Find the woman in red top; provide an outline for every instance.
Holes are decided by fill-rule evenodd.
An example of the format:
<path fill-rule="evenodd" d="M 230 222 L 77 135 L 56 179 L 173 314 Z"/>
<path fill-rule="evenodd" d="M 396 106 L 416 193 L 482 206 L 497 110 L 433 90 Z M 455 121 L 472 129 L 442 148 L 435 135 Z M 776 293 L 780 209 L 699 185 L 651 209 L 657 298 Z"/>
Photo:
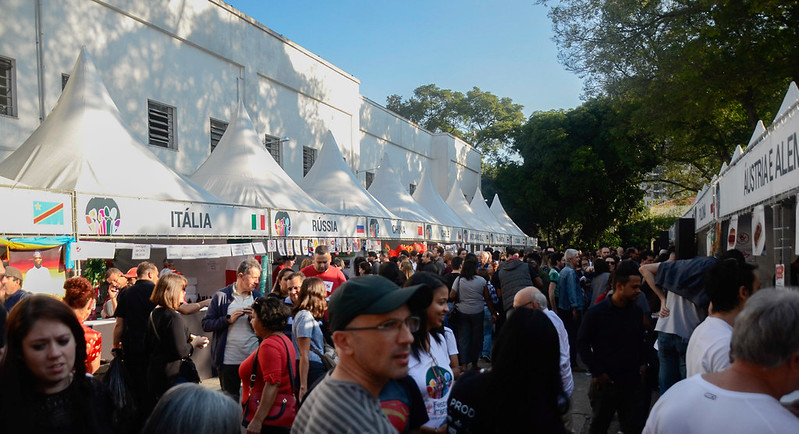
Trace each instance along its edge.
<path fill-rule="evenodd" d="M 283 334 L 290 313 L 289 309 L 282 301 L 274 297 L 257 298 L 252 307 L 253 312 L 251 323 L 256 335 L 263 340 L 258 349 L 241 364 L 239 370 L 243 388 L 242 393 L 247 433 L 289 433 L 296 411 L 296 401 L 291 379 L 296 358 L 295 349 L 290 339 Z M 282 405 L 284 412 L 277 416 Z M 255 380 L 251 382 L 251 376 L 255 372 Z M 257 358 L 257 367 L 253 366 Z"/>
<path fill-rule="evenodd" d="M 101 333 L 85 325 L 84 323 L 94 308 L 96 301 L 96 295 L 89 282 L 86 278 L 80 277 L 74 277 L 66 280 L 64 284 L 65 294 L 63 300 L 75 313 L 83 328 L 86 344 L 86 351 L 85 368 L 87 373 L 93 373 L 99 368 L 102 345 Z"/>

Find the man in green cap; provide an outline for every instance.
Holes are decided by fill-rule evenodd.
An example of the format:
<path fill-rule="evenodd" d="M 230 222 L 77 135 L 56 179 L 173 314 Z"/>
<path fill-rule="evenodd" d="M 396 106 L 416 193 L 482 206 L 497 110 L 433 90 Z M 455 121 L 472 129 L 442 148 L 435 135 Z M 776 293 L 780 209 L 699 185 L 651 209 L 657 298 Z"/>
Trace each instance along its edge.
<path fill-rule="evenodd" d="M 412 309 L 429 305 L 432 300 L 432 292 L 423 285 L 401 288 L 382 276 L 367 275 L 352 279 L 340 286 L 329 299 L 328 308 L 331 329 L 339 361 L 332 373 L 327 375 L 306 398 L 295 420 L 291 431 L 297 433 L 322 433 L 363 432 L 392 434 L 397 433 L 381 409 L 378 395 L 388 380 L 402 378 L 407 375 L 411 344 L 413 340 L 412 332 L 418 330 L 420 318 L 411 316 Z"/>

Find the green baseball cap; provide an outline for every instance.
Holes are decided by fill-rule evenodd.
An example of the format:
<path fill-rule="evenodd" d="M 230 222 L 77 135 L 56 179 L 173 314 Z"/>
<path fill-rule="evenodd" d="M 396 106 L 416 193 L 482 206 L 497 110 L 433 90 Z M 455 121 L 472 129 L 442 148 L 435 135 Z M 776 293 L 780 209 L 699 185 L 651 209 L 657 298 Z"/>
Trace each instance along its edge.
<path fill-rule="evenodd" d="M 331 331 L 341 331 L 356 317 L 361 315 L 389 313 L 407 304 L 411 311 L 428 306 L 432 301 L 432 291 L 420 290 L 428 286 L 422 284 L 401 288 L 386 278 L 378 275 L 366 275 L 353 278 L 341 285 L 329 298 L 328 308 Z"/>

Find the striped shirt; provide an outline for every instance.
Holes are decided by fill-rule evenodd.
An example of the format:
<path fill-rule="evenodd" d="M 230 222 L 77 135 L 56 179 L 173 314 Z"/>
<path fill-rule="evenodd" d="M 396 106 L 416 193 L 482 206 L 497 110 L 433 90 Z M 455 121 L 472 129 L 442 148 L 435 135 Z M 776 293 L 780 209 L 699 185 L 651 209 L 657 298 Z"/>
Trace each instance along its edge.
<path fill-rule="evenodd" d="M 295 419 L 291 432 L 316 434 L 329 433 L 361 433 L 396 434 L 396 431 L 381 408 L 379 401 L 365 389 L 356 383 L 333 379 L 330 375 L 326 375 L 324 379 L 317 385 L 307 397 Z"/>

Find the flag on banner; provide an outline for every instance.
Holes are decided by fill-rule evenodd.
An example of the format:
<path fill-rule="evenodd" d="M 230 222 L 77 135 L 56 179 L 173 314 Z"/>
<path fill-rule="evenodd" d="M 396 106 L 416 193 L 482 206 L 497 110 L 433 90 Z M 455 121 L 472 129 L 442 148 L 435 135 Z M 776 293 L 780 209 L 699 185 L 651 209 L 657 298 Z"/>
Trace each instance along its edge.
<path fill-rule="evenodd" d="M 252 214 L 251 216 L 252 230 L 260 230 L 262 231 L 267 230 L 266 219 L 266 214 Z"/>
<path fill-rule="evenodd" d="M 64 204 L 61 202 L 53 202 L 33 201 L 33 224 L 52 225 L 64 225 L 64 212 L 63 214 Z"/>
<path fill-rule="evenodd" d="M 364 234 L 365 233 L 365 229 L 364 225 L 356 225 L 356 233 L 360 234 Z"/>

